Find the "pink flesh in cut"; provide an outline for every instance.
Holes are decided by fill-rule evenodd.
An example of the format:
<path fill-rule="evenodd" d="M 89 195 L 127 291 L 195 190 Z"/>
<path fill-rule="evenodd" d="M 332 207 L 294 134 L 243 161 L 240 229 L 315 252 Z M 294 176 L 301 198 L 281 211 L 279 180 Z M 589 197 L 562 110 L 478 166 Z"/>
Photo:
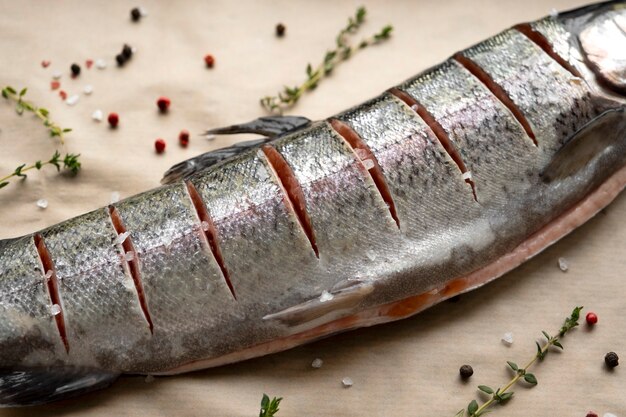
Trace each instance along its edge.
<path fill-rule="evenodd" d="M 442 287 L 392 303 L 372 308 L 284 338 L 264 343 L 218 357 L 204 360 L 195 361 L 170 370 L 153 374 L 162 375 L 171 375 L 223 365 L 286 350 L 305 343 L 347 330 L 388 322 L 411 316 L 443 300 L 479 287 L 499 277 L 523 263 L 583 224 L 614 200 L 626 185 L 626 165 L 610 177 L 600 186 L 575 205 L 560 215 L 513 250 L 492 263 L 467 275 L 452 280 Z"/>

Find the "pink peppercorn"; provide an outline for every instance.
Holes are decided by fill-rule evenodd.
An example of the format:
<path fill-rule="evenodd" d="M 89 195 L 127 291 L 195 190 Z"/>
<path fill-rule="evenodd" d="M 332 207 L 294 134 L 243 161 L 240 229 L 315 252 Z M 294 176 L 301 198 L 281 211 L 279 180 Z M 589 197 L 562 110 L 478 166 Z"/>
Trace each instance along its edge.
<path fill-rule="evenodd" d="M 189 132 L 185 129 L 183 129 L 179 134 L 179 142 L 181 147 L 187 147 L 189 143 Z"/>
<path fill-rule="evenodd" d="M 164 139 L 163 139 L 160 138 L 155 141 L 155 149 L 158 154 L 160 154 L 164 152 L 166 147 L 166 143 Z"/>
<path fill-rule="evenodd" d="M 588 312 L 586 316 L 586 322 L 590 325 L 594 325 L 598 322 L 598 318 L 596 314 L 592 312 Z"/>
<path fill-rule="evenodd" d="M 117 127 L 119 122 L 119 118 L 118 114 L 113 112 L 108 115 L 108 122 L 112 129 Z"/>
<path fill-rule="evenodd" d="M 205 63 L 208 68 L 213 68 L 215 61 L 214 57 L 210 54 L 207 54 L 204 58 Z"/>
<path fill-rule="evenodd" d="M 171 101 L 169 98 L 165 97 L 159 97 L 156 103 L 161 113 L 166 113 L 170 107 Z"/>

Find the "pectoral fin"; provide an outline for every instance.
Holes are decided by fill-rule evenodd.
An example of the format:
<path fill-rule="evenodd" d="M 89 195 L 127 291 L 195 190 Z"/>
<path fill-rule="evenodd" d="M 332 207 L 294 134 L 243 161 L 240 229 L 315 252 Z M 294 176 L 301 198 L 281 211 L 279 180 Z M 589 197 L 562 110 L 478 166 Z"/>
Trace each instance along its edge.
<path fill-rule="evenodd" d="M 17 407 L 43 404 L 76 396 L 88 392 L 108 387 L 118 378 L 119 374 L 99 370 L 77 367 L 61 366 L 59 367 L 24 368 L 0 369 L 0 407 Z"/>
<path fill-rule="evenodd" d="M 611 109 L 606 111 L 588 123 L 575 133 L 555 155 L 553 159 L 541 174 L 544 181 L 549 182 L 566 178 L 576 173 L 586 166 L 595 158 L 615 146 L 623 145 L 626 141 L 626 106 L 621 108 Z"/>

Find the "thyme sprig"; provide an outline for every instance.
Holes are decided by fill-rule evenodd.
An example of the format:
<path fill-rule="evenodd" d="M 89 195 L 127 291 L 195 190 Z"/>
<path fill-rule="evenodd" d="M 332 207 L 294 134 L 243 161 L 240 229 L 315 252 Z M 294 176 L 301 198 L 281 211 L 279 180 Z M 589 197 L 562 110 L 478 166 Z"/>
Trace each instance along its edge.
<path fill-rule="evenodd" d="M 41 170 L 41 168 L 47 165 L 52 165 L 56 167 L 58 172 L 62 168 L 69 171 L 73 174 L 75 174 L 80 170 L 81 166 L 79 159 L 80 154 L 67 154 L 62 158 L 60 152 L 56 151 L 48 161 L 37 161 L 31 165 L 23 164 L 19 166 L 10 174 L 0 178 L 0 189 L 8 185 L 9 181 L 8 180 L 14 177 L 25 179 L 28 175 L 24 173 L 33 169 Z"/>
<path fill-rule="evenodd" d="M 259 417 L 274 417 L 279 410 L 279 405 L 282 400 L 282 398 L 275 397 L 271 399 L 264 393 L 261 402 L 261 407 Z"/>
<path fill-rule="evenodd" d="M 495 404 L 502 404 L 509 400 L 514 394 L 510 389 L 521 379 L 532 386 L 537 385 L 538 381 L 534 374 L 527 371 L 537 360 L 543 360 L 552 346 L 563 349 L 560 340 L 565 334 L 578 325 L 580 313 L 583 307 L 575 307 L 570 316 L 566 318 L 563 325 L 558 332 L 558 336 L 552 336 L 543 330 L 542 333 L 547 342 L 543 346 L 538 342 L 536 342 L 537 352 L 531 360 L 523 367 L 519 367 L 515 362 L 507 361 L 508 366 L 514 374 L 511 380 L 502 388 L 494 389 L 485 385 L 479 385 L 477 389 L 491 396 L 486 402 L 479 406 L 477 400 L 472 400 L 468 405 L 467 410 L 463 409 L 458 412 L 454 417 L 462 417 L 467 415 L 469 417 L 479 417 L 489 412 L 488 408 Z"/>
<path fill-rule="evenodd" d="M 32 102 L 26 101 L 25 102 L 24 97 L 27 92 L 27 88 L 22 88 L 18 94 L 17 90 L 10 86 L 7 86 L 2 89 L 2 95 L 6 100 L 13 99 L 16 103 L 16 111 L 18 115 L 22 115 L 25 111 L 29 111 L 35 114 L 38 118 L 42 120 L 44 124 L 48 129 L 51 137 L 58 137 L 61 143 L 64 144 L 64 134 L 69 132 L 73 129 L 66 128 L 62 128 L 50 119 L 48 110 L 44 108 L 35 106 Z"/>
<path fill-rule="evenodd" d="M 349 42 L 349 35 L 355 34 L 365 21 L 366 11 L 365 7 L 359 7 L 354 16 L 349 18 L 347 26 L 340 31 L 336 38 L 336 44 L 334 49 L 327 51 L 322 62 L 315 68 L 309 63 L 306 68 L 306 79 L 302 84 L 292 87 L 285 86 L 284 89 L 275 96 L 266 96 L 260 100 L 261 105 L 269 112 L 278 113 L 282 113 L 282 111 L 295 105 L 304 93 L 317 87 L 322 78 L 329 75 L 338 64 L 350 58 L 354 53 L 367 47 L 381 42 L 390 38 L 393 28 L 391 25 L 384 26 L 379 32 L 370 37 L 362 39 L 358 44 L 352 46 Z"/>

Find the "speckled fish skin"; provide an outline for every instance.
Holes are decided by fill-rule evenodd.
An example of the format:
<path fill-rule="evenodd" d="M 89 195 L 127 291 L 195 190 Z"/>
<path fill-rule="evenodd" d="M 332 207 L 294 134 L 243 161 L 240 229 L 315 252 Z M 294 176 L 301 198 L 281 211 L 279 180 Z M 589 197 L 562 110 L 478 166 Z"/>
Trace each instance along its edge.
<path fill-rule="evenodd" d="M 301 188 L 319 257 L 314 250 L 267 156 L 257 147 L 189 178 L 209 214 L 232 291 L 206 236 L 207 228 L 193 203 L 188 186 L 182 181 L 161 187 L 114 204 L 135 251 L 125 254 L 107 207 L 40 231 L 54 265 L 69 350 L 65 349 L 57 327 L 43 266 L 31 235 L 0 242 L 0 368 L 76 366 L 116 373 L 165 373 L 297 335 L 342 318 L 428 292 L 497 261 L 578 202 L 626 165 L 626 131 L 617 131 L 617 138 L 567 175 L 548 182 L 543 176 L 559 153 L 567 152 L 570 139 L 607 110 L 625 106 L 625 98 L 600 86 L 591 68 L 586 67 L 576 37 L 582 28 L 608 16 L 626 16 L 626 2 L 615 2 L 556 18 L 548 17 L 530 25 L 545 37 L 554 50 L 583 75 L 576 77 L 520 32 L 512 28 L 460 53 L 481 67 L 521 111 L 537 138 L 535 145 L 511 110 L 454 57 L 396 86 L 426 109 L 438 122 L 471 173 L 476 195 L 429 125 L 406 102 L 389 92 L 331 118 L 348 125 L 365 143 L 377 161 L 397 211 L 398 225 L 364 162 L 327 119 L 275 139 L 271 144 L 287 163 Z M 141 310 L 140 295 L 125 257 L 137 262 L 147 311 Z"/>

